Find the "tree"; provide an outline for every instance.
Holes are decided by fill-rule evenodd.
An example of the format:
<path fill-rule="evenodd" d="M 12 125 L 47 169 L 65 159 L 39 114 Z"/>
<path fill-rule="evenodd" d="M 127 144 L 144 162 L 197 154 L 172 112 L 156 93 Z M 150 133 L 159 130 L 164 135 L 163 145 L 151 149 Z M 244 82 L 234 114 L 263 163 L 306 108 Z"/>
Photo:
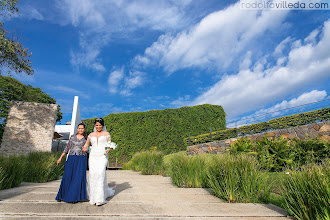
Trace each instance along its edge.
<path fill-rule="evenodd" d="M 47 94 L 43 92 L 40 88 L 33 87 L 30 85 L 26 85 L 15 79 L 9 76 L 0 76 L 0 140 L 1 140 L 9 110 L 10 106 L 10 101 L 17 101 L 34 102 L 43 103 L 56 104 L 56 100 L 51 97 Z M 60 106 L 58 106 L 57 121 L 59 121 L 62 119 L 62 115 Z"/>
<path fill-rule="evenodd" d="M 30 60 L 32 53 L 28 54 L 28 49 L 23 47 L 21 43 L 14 36 L 10 36 L 10 32 L 7 31 L 4 27 L 4 23 L 0 21 L 0 76 L 4 68 L 9 74 L 13 71 L 17 73 L 21 73 L 24 72 L 29 75 L 33 74 L 32 63 Z M 18 9 L 16 5 L 19 0 L 0 0 L 0 7 L 1 11 L 0 13 L 0 17 L 9 19 L 13 14 L 18 13 Z"/>

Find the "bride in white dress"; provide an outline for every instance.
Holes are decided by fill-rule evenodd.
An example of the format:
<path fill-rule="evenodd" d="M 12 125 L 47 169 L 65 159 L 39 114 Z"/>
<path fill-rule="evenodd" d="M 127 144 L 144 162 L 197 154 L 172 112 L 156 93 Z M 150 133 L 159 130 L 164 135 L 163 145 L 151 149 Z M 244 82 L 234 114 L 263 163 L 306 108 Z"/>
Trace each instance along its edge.
<path fill-rule="evenodd" d="M 106 130 L 103 118 L 97 118 L 94 123 L 94 132 L 89 135 L 85 145 L 82 150 L 86 152 L 90 148 L 89 161 L 89 173 L 87 179 L 87 193 L 90 205 L 97 205 L 99 206 L 109 202 L 105 199 L 114 195 L 115 191 L 111 188 L 109 188 L 107 183 L 106 168 L 108 161 L 108 153 L 116 147 L 115 143 L 111 142 L 111 136 Z M 91 143 L 91 147 L 89 147 Z"/>

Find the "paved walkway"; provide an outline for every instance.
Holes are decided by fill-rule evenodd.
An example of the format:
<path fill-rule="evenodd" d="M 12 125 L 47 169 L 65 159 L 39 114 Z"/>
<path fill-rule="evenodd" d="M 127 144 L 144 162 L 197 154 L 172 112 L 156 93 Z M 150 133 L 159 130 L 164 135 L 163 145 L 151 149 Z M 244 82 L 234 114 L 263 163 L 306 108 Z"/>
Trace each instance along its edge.
<path fill-rule="evenodd" d="M 272 220 L 282 220 L 286 219 L 284 210 L 272 205 L 252 204 L 233 204 L 225 203 L 210 194 L 207 190 L 199 188 L 178 188 L 171 183 L 170 177 L 166 177 L 155 175 L 142 175 L 138 172 L 117 170 L 118 171 L 107 171 L 109 185 L 115 188 L 116 192 L 115 196 L 109 198 L 109 203 L 99 207 L 91 205 L 87 202 L 72 204 L 54 201 L 60 184 L 60 180 L 44 183 L 22 183 L 20 187 L 0 191 L 0 219 L 88 219 L 139 219 L 143 220 L 147 219 L 168 220 L 185 219 L 190 220 L 223 219 Z"/>

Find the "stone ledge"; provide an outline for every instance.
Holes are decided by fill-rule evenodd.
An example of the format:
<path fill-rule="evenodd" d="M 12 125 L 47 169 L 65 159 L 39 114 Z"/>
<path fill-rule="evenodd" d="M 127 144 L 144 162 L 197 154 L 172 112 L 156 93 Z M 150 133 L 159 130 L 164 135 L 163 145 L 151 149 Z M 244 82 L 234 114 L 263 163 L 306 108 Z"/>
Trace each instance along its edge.
<path fill-rule="evenodd" d="M 282 129 L 268 132 L 269 133 L 262 133 L 254 134 L 246 136 L 248 138 L 252 141 L 260 140 L 264 139 L 265 134 L 268 139 L 272 139 L 282 137 L 286 139 L 290 140 L 294 138 L 302 139 L 306 139 L 307 136 L 313 138 L 318 137 L 326 141 L 330 141 L 330 121 L 326 121 L 324 122 L 314 123 L 312 124 Z M 237 137 L 229 139 L 211 142 L 196 145 L 188 146 L 187 149 L 187 155 L 206 154 L 204 153 L 211 154 L 219 154 L 223 153 L 230 148 L 230 146 L 237 142 Z"/>

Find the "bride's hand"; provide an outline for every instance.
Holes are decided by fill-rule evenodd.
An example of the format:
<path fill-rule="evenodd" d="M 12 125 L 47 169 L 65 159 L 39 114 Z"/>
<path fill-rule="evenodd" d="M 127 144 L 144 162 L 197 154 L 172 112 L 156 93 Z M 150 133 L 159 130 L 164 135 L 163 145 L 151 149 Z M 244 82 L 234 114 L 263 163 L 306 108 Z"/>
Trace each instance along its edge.
<path fill-rule="evenodd" d="M 112 149 L 108 149 L 106 152 L 107 155 L 111 150 Z"/>
<path fill-rule="evenodd" d="M 88 148 L 87 146 L 83 146 L 82 151 L 87 152 Z"/>

